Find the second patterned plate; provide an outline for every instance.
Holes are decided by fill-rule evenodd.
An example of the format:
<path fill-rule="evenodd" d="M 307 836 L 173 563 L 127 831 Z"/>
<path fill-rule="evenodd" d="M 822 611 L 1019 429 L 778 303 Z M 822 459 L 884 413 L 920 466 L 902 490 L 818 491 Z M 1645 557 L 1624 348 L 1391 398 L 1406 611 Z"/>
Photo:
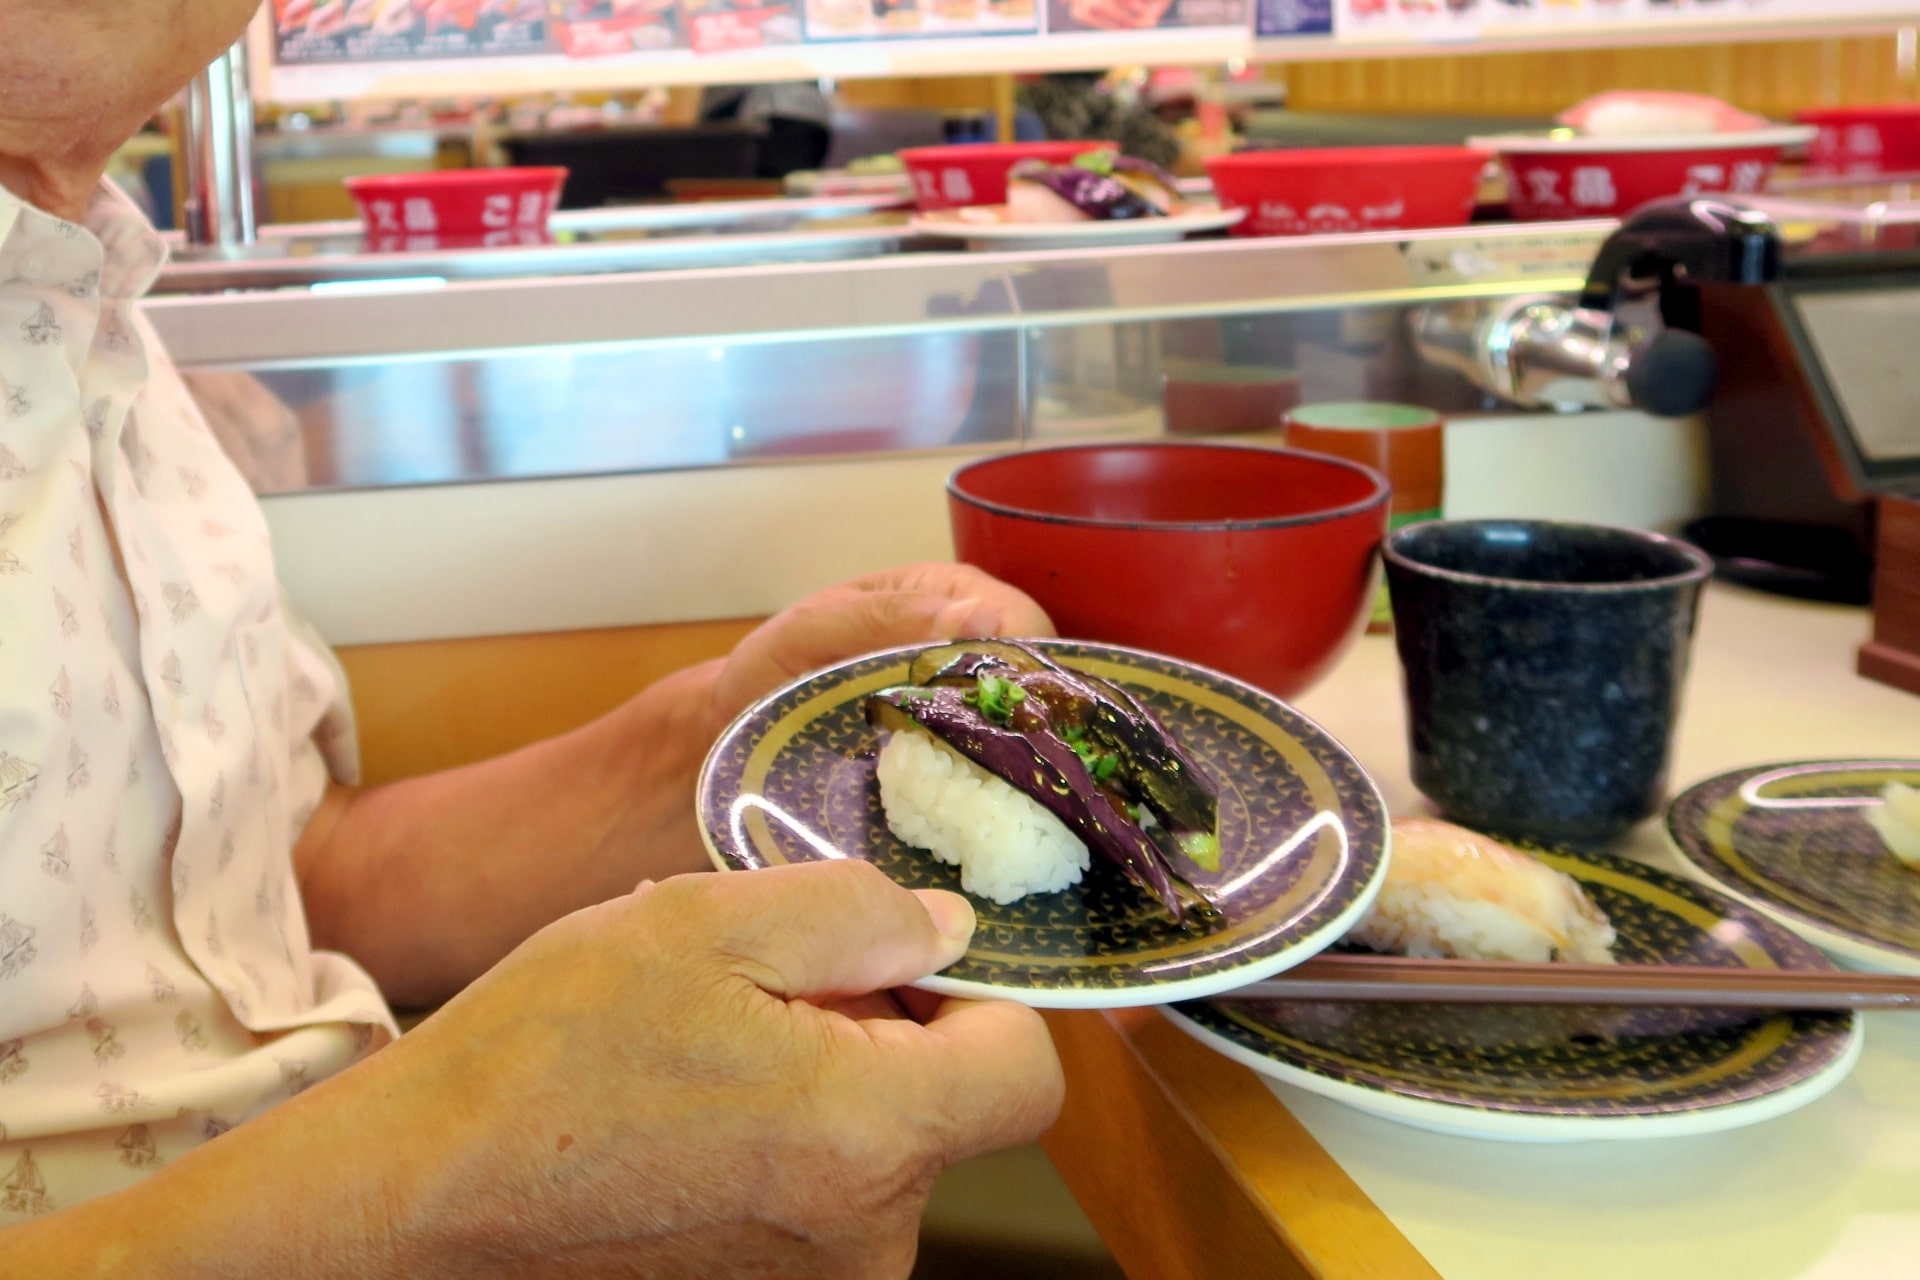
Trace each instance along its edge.
<path fill-rule="evenodd" d="M 1772 1118 L 1818 1099 L 1843 1079 L 1859 1055 L 1863 1034 L 1856 1014 L 1702 1009 L 1277 1002 L 1195 1003 L 1166 1011 L 1177 1024 L 1204 1042 L 1266 1075 L 1414 1127 L 1467 1136 L 1533 1142 L 1666 1137 L 1723 1130 Z M 1782 927 L 1726 896 L 1625 859 L 1599 854 L 1572 855 L 1535 851 L 1542 861 L 1575 877 L 1614 924 L 1619 962 L 1808 969 L 1833 967 L 1818 951 Z"/>
<path fill-rule="evenodd" d="M 1668 809 L 1668 834 L 1683 858 L 1702 878 L 1779 921 L 1851 967 L 1920 975 L 1920 872 L 1905 866 L 1888 850 L 1865 816 L 1890 781 L 1920 787 L 1920 760 L 1826 760 L 1753 767 L 1721 775 L 1688 788 Z"/>

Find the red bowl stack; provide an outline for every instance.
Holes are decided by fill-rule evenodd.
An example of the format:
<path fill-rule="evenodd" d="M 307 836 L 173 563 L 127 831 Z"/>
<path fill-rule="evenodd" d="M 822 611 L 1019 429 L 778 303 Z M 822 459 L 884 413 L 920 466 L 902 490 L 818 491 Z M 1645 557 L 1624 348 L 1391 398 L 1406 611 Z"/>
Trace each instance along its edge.
<path fill-rule="evenodd" d="M 1516 220 L 1547 220 L 1619 217 L 1654 199 L 1721 193 L 1746 194 L 1762 191 L 1786 148 L 1809 141 L 1815 131 L 1802 125 L 1721 133 L 1660 135 L 1633 137 L 1515 135 L 1475 140 L 1478 144 L 1497 150 L 1509 177 L 1509 207 Z"/>
<path fill-rule="evenodd" d="M 1038 160 L 1051 164 L 1064 164 L 1079 155 L 1095 150 L 1112 150 L 1117 145 L 1109 141 L 1087 140 L 1000 144 L 970 143 L 906 149 L 897 153 L 911 178 L 918 209 L 924 212 L 1005 203 L 1007 199 L 1007 174 L 1014 165 L 1026 160 Z"/>
<path fill-rule="evenodd" d="M 1049 448 L 1002 455 L 961 467 L 948 481 L 949 509 L 958 557 L 1026 591 L 1048 612 L 1062 636 L 1129 645 L 1212 667 L 1287 698 L 1299 693 L 1325 673 L 1366 622 L 1388 513 L 1389 486 L 1378 473 L 1344 460 L 1284 450 L 1217 444 L 1156 442 Z"/>
<path fill-rule="evenodd" d="M 360 210 L 370 242 L 401 240 L 414 247 L 426 247 L 429 242 L 468 243 L 515 243 L 543 237 L 569 171 L 559 167 L 504 167 L 351 177 L 343 181 Z"/>
<path fill-rule="evenodd" d="M 1809 151 L 1809 173 L 1844 176 L 1870 176 L 1885 173 L 1920 174 L 1920 103 L 1811 109 L 1797 113 L 1796 119 L 1819 130 Z"/>
<path fill-rule="evenodd" d="M 1488 154 L 1474 148 L 1442 146 L 1388 146 L 1243 152 L 1211 159 L 1205 163 L 1222 207 L 1249 209 L 1248 216 L 1232 230 L 1236 236 L 1271 236 L 1463 225 L 1469 221 Z"/>

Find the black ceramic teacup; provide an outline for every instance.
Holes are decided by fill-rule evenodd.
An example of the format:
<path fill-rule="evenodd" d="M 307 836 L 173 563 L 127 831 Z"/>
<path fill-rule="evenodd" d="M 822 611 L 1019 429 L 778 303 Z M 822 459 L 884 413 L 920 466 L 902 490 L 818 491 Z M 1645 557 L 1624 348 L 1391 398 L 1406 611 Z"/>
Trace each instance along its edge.
<path fill-rule="evenodd" d="M 1709 558 L 1685 543 L 1654 534 L 1604 526 L 1523 520 L 1435 521 L 1401 529 L 1387 540 L 1385 555 L 1397 644 L 1405 676 L 1413 782 L 1450 818 L 1488 831 L 1545 841 L 1595 843 L 1613 838 L 1656 811 L 1664 798 L 1667 758 L 1702 586 L 1712 572 Z"/>

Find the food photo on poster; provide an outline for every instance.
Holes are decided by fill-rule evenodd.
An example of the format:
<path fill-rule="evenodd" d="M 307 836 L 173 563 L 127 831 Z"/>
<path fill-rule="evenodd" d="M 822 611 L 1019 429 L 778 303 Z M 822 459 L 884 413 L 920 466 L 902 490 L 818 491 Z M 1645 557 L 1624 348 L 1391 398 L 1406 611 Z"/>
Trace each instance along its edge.
<path fill-rule="evenodd" d="M 1048 0 L 1048 28 L 1050 32 L 1069 32 L 1244 27 L 1251 21 L 1248 0 Z"/>
<path fill-rule="evenodd" d="M 672 0 L 549 0 L 554 40 L 569 57 L 593 57 L 650 52 L 685 47 L 686 42 L 679 9 Z"/>
<path fill-rule="evenodd" d="M 1439 39 L 1454 36 L 1471 39 L 1480 27 L 1529 26 L 1548 23 L 1616 21 L 1643 15 L 1655 0 L 1343 0 L 1339 29 L 1345 34 L 1376 33 L 1422 33 Z M 1711 0 L 1715 7 L 1722 7 L 1721 0 Z"/>
<path fill-rule="evenodd" d="M 729 53 L 769 46 L 796 44 L 803 38 L 802 20 L 795 6 L 788 0 L 772 0 L 764 3 L 753 0 L 682 0 L 682 13 L 688 45 L 697 54 Z"/>
<path fill-rule="evenodd" d="M 1040 34 L 1037 0 L 807 0 L 805 30 L 808 43 L 964 36 Z"/>
<path fill-rule="evenodd" d="M 547 47 L 547 0 L 273 0 L 275 55 L 280 63 L 382 61 L 542 53 Z"/>

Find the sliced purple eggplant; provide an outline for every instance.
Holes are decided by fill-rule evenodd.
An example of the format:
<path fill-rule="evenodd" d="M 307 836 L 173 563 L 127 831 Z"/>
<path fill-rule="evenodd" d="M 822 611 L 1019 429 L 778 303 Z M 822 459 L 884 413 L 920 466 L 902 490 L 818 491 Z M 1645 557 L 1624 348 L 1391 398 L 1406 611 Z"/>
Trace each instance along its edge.
<path fill-rule="evenodd" d="M 1043 705 L 1053 726 L 1093 769 L 1108 757 L 1115 759 L 1100 780 L 1117 782 L 1116 790 L 1133 795 L 1151 811 L 1185 856 L 1207 871 L 1219 870 L 1217 787 L 1201 766 L 1145 706 L 1118 684 L 1060 665 L 1033 648 L 1014 641 L 962 641 L 927 651 L 913 662 L 909 676 L 916 684 L 972 686 L 982 674 L 1005 678 Z"/>
<path fill-rule="evenodd" d="M 1167 853 L 1142 824 L 1142 808 L 1153 813 L 1181 855 L 1207 871 L 1218 871 L 1217 800 L 1212 782 L 1151 712 L 1119 686 L 1061 665 L 1027 645 L 1008 641 L 967 641 L 924 652 L 909 668 L 913 683 L 869 695 L 866 718 L 878 729 L 921 729 L 1037 801 L 1189 927 L 1212 927 L 1220 913 L 1177 871 Z"/>
<path fill-rule="evenodd" d="M 1109 790 L 1098 782 L 1072 745 L 1052 732 L 1042 712 L 1015 704 L 1007 724 L 996 723 L 982 707 L 970 703 L 964 688 L 904 686 L 874 692 L 866 702 L 867 719 L 874 727 L 890 731 L 921 729 L 1040 803 L 1091 848 L 1098 851 L 1164 907 L 1178 924 L 1191 928 L 1211 928 L 1220 918 L 1218 910 L 1170 866 L 1164 854 Z"/>
<path fill-rule="evenodd" d="M 1181 198 L 1177 183 L 1171 174 L 1150 162 L 1109 150 L 1103 150 L 1077 156 L 1070 164 L 1112 177 L 1151 205 L 1161 214 L 1170 214 Z"/>
<path fill-rule="evenodd" d="M 1095 705 L 1118 708 L 1118 712 L 1099 715 L 1093 734 L 1118 751 L 1127 783 L 1136 790 L 1187 857 L 1210 872 L 1219 870 L 1220 858 L 1217 786 L 1199 763 L 1141 702 L 1119 685 L 1080 672 L 1080 677 L 1104 698 Z"/>
<path fill-rule="evenodd" d="M 975 639 L 935 646 L 922 651 L 910 665 L 908 681 L 916 685 L 953 684 L 971 685 L 978 671 L 1025 673 L 1050 669 L 1056 665 L 1028 646 L 1014 641 Z"/>
<path fill-rule="evenodd" d="M 1009 175 L 1010 203 L 1019 208 L 1018 187 L 1024 183 L 1046 191 L 1084 218 L 1100 221 L 1130 220 L 1166 216 L 1164 211 L 1118 178 L 1074 165 L 1051 166 L 1029 163 L 1014 167 Z"/>

